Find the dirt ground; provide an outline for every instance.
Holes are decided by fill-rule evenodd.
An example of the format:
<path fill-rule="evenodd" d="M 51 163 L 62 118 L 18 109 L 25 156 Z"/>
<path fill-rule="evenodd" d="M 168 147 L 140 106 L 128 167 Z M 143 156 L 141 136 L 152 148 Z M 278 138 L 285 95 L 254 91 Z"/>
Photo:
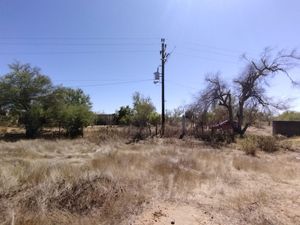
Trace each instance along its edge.
<path fill-rule="evenodd" d="M 193 190 L 192 197 L 184 201 L 179 199 L 167 202 L 156 202 L 150 205 L 135 221 L 134 225 L 165 225 L 169 224 L 192 225 L 219 225 L 226 224 L 230 225 L 235 224 L 259 224 L 263 225 L 276 224 L 300 224 L 300 182 L 299 178 L 300 172 L 300 153 L 295 153 L 285 152 L 270 156 L 268 155 L 260 155 L 259 158 L 249 162 L 245 162 L 246 158 L 239 156 L 243 159 L 234 158 L 233 165 L 237 170 L 236 173 L 230 173 L 229 183 L 217 182 L 213 185 L 202 185 L 198 188 Z M 290 161 L 295 166 L 289 167 L 291 169 L 288 173 L 286 161 Z M 233 150 L 230 154 L 237 154 Z M 294 174 L 290 177 L 293 172 Z"/>
<path fill-rule="evenodd" d="M 282 147 L 277 152 L 269 153 L 258 151 L 255 157 L 247 155 L 241 149 L 239 142 L 216 148 L 194 139 L 154 139 L 128 144 L 118 140 L 95 143 L 87 139 L 69 140 L 22 140 L 15 142 L 0 142 L 0 225 L 59 224 L 84 224 L 165 225 L 169 224 L 190 225 L 229 225 L 300 224 L 300 138 L 285 139 L 280 141 Z"/>

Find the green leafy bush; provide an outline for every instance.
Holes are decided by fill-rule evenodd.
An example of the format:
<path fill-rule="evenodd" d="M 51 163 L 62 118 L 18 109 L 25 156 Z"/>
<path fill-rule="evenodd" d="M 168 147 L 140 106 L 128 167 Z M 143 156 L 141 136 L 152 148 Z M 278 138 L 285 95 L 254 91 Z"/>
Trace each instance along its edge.
<path fill-rule="evenodd" d="M 81 89 L 74 89 L 62 87 L 58 87 L 49 97 L 48 105 L 49 104 L 47 112 L 49 121 L 55 126 L 61 127 L 65 129 L 67 136 L 73 138 L 77 136 L 83 135 L 83 128 L 90 124 L 94 117 L 93 113 L 90 111 L 91 105 L 90 101 L 89 96 L 85 95 Z"/>
<path fill-rule="evenodd" d="M 94 115 L 90 112 L 89 108 L 84 105 L 67 105 L 64 109 L 62 113 L 63 114 L 62 119 L 62 124 L 63 126 L 66 130 L 68 136 L 72 138 L 73 138 L 80 135 L 83 136 L 83 128 L 90 124 L 91 121 Z"/>

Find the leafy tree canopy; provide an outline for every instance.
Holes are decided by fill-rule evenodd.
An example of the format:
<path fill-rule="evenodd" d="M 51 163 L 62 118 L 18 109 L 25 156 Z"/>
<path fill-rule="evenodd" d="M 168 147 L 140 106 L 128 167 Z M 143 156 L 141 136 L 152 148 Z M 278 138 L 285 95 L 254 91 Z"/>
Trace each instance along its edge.
<path fill-rule="evenodd" d="M 44 112 L 42 108 L 47 95 L 49 95 L 53 89 L 51 81 L 48 77 L 42 74 L 39 68 L 33 67 L 29 64 L 22 64 L 18 62 L 9 65 L 10 71 L 9 73 L 0 78 L 0 88 L 1 92 L 0 97 L 0 108 L 13 115 L 18 116 L 19 122 L 25 125 L 26 130 L 26 134 L 28 137 L 32 137 L 36 136 L 43 121 Z"/>
<path fill-rule="evenodd" d="M 149 97 L 145 97 L 138 92 L 135 92 L 133 96 L 133 114 L 134 119 L 133 119 L 135 124 L 140 127 L 145 127 L 150 121 L 150 117 L 153 112 L 155 112 L 155 108 L 150 98 Z"/>
<path fill-rule="evenodd" d="M 128 125 L 132 122 L 133 116 L 133 109 L 132 109 L 127 105 L 128 106 L 124 106 L 120 107 L 120 108 L 116 113 L 116 120 L 117 124 L 124 125 Z"/>
<path fill-rule="evenodd" d="M 9 64 L 10 72 L 0 78 L 0 110 L 1 118 L 5 116 L 12 118 L 16 118 L 19 124 L 24 125 L 27 137 L 32 138 L 38 135 L 41 129 L 46 123 L 49 125 L 62 125 L 70 136 L 75 136 L 82 133 L 83 127 L 88 125 L 92 114 L 91 111 L 91 104 L 89 96 L 85 95 L 81 89 L 76 89 L 61 87 L 54 87 L 49 77 L 42 74 L 40 69 L 29 64 L 22 64 L 17 62 L 10 65 Z"/>

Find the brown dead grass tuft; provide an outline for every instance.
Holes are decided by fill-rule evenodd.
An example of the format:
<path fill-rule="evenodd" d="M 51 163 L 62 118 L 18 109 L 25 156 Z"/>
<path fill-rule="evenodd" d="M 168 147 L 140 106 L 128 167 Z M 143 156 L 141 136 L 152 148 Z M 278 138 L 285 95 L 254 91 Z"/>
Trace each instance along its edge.
<path fill-rule="evenodd" d="M 287 163 L 287 161 L 283 166 L 282 162 L 273 162 L 268 160 L 256 158 L 252 158 L 246 157 L 240 156 L 242 157 L 234 157 L 232 163 L 234 168 L 238 169 L 236 170 L 241 170 L 254 173 L 261 173 L 269 175 L 272 179 L 279 180 L 288 180 L 292 179 L 292 180 L 297 178 L 300 172 L 296 170 L 297 166 L 295 168 L 295 164 L 291 163 Z"/>
<path fill-rule="evenodd" d="M 279 224 L 283 222 L 287 224 L 297 224 L 297 213 L 292 210 L 300 205 L 294 200 L 299 192 L 299 184 L 300 178 L 298 157 L 297 152 L 280 151 L 275 154 L 259 153 L 258 157 L 249 157 L 236 150 L 225 148 L 218 150 L 211 148 L 196 140 L 160 139 L 153 138 L 133 144 L 124 144 L 120 141 L 99 143 L 90 142 L 85 139 L 53 141 L 39 140 L 10 143 L 0 142 L 0 224 L 12 224 L 12 218 L 15 225 L 40 224 L 111 224 L 132 224 L 135 219 L 137 225 L 143 224 L 135 217 L 143 210 L 151 208 L 152 204 L 166 202 L 177 205 L 187 203 L 192 207 L 213 216 L 216 220 L 210 220 L 210 224 L 228 224 L 232 225 L 255 224 Z M 283 214 L 276 214 L 272 205 L 277 205 L 279 210 L 285 210 L 288 217 Z"/>
<path fill-rule="evenodd" d="M 279 144 L 276 138 L 271 136 L 259 136 L 251 135 L 253 136 L 249 136 L 241 140 L 240 143 L 242 150 L 248 155 L 256 156 L 257 149 L 265 152 L 271 153 L 275 152 L 279 150 Z"/>
<path fill-rule="evenodd" d="M 247 155 L 256 156 L 258 147 L 255 139 L 251 138 L 252 137 L 248 137 L 240 141 L 240 145 L 243 152 L 244 151 Z"/>
<path fill-rule="evenodd" d="M 51 184 L 45 183 L 40 186 L 34 188 L 34 191 L 30 192 L 26 198 L 21 200 L 20 205 L 30 211 L 37 211 L 40 209 L 45 208 L 50 211 L 55 210 L 59 210 L 66 211 L 72 214 L 85 215 L 90 213 L 94 209 L 103 207 L 109 201 L 117 201 L 123 190 L 116 182 L 114 182 L 108 178 L 100 176 L 91 177 L 87 176 L 85 177 L 81 177 L 71 182 L 65 180 L 61 180 Z"/>
<path fill-rule="evenodd" d="M 269 224 L 278 224 L 279 221 L 277 221 L 276 217 L 268 218 L 268 215 L 264 212 L 264 208 L 268 205 L 268 201 L 269 197 L 266 191 L 260 190 L 255 190 L 257 191 L 243 192 L 238 192 L 238 194 L 228 200 L 231 204 L 232 208 L 239 214 L 238 217 L 240 217 L 240 221 L 244 224 L 262 225 Z"/>

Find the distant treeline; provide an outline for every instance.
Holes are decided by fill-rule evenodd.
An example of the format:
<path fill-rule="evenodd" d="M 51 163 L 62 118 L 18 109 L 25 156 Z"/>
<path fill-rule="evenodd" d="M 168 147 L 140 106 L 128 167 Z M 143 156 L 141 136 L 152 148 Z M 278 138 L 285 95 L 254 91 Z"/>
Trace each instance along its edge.
<path fill-rule="evenodd" d="M 282 114 L 275 118 L 275 120 L 288 121 L 300 121 L 300 112 L 292 111 L 287 111 L 283 113 Z"/>

